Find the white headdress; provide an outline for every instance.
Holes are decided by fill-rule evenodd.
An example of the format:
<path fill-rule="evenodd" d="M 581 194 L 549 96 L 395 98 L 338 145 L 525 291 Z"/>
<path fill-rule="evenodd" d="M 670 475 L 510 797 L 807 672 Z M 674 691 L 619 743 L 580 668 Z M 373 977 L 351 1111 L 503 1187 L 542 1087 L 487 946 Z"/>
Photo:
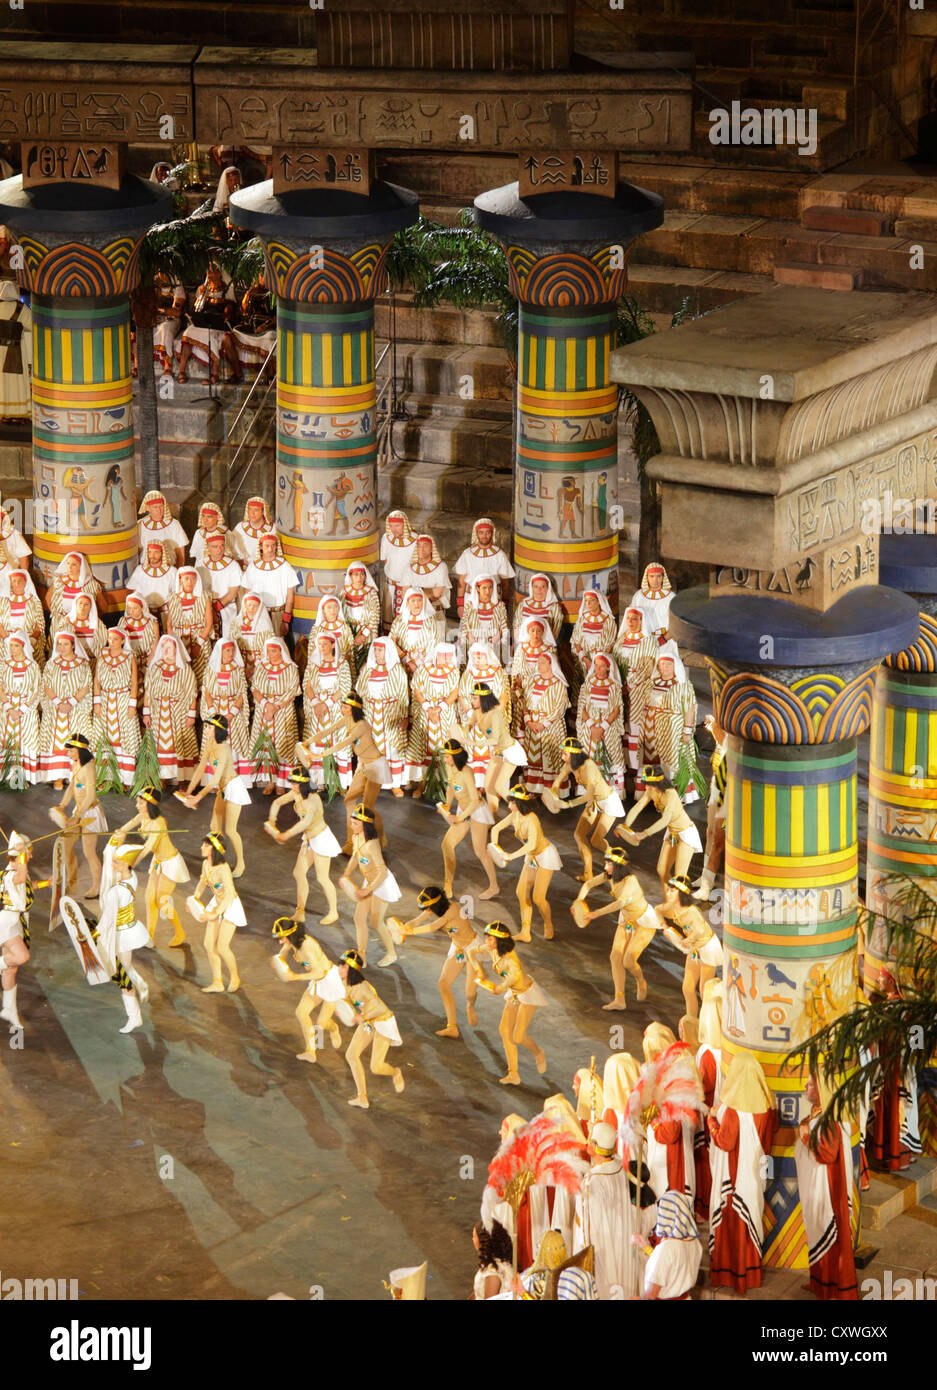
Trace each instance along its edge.
<path fill-rule="evenodd" d="M 85 626 L 95 629 L 99 618 L 93 597 L 86 594 L 78 594 L 71 600 L 66 610 L 66 616 L 70 625 L 74 626 L 78 623 L 77 607 L 79 602 L 83 600 L 89 602 L 90 606 L 87 618 L 83 621 Z"/>
<path fill-rule="evenodd" d="M 356 569 L 364 571 L 365 577 L 364 589 L 377 589 L 377 585 L 368 567 L 360 561 L 350 563 L 346 569 L 343 584 L 344 588 L 351 588 L 351 572 Z"/>
<path fill-rule="evenodd" d="M 686 671 L 678 650 L 677 643 L 671 638 L 660 646 L 655 659 L 655 667 L 662 658 L 671 658 L 674 663 L 674 675 L 677 680 L 683 682 L 687 681 Z"/>
<path fill-rule="evenodd" d="M 607 663 L 609 668 L 608 679 L 609 684 L 621 688 L 621 674 L 614 656 L 606 652 L 595 652 L 591 658 L 586 677 L 586 684 L 598 678 L 595 669 L 596 660 L 600 658 Z"/>
<path fill-rule="evenodd" d="M 219 179 L 213 206 L 213 213 L 217 215 L 228 210 L 230 195 L 228 187 L 228 173 L 234 173 L 239 174 L 240 172 L 235 165 L 228 165 L 222 171 Z"/>
<path fill-rule="evenodd" d="M 527 594 L 525 595 L 524 602 L 534 602 L 532 595 L 532 585 L 535 580 L 542 580 L 546 582 L 547 586 L 547 594 L 545 602 L 548 605 L 558 602 L 550 577 L 546 573 L 538 572 L 531 576 Z"/>
<path fill-rule="evenodd" d="M 405 593 L 400 612 L 400 616 L 408 623 L 414 618 L 409 609 L 409 601 L 412 596 L 416 596 L 420 599 L 421 607 L 418 617 L 423 622 L 432 621 L 435 625 L 436 617 L 431 605 L 426 599 L 424 591 L 418 588 L 408 588 Z"/>
<path fill-rule="evenodd" d="M 193 591 L 194 596 L 201 596 L 203 593 L 203 589 L 201 577 L 196 567 L 192 566 L 182 566 L 177 569 L 174 592 L 179 596 L 184 592 L 181 583 L 181 576 L 187 573 L 195 574 L 196 582 Z"/>
<path fill-rule="evenodd" d="M 384 638 L 378 638 L 373 641 L 368 652 L 366 662 L 366 669 L 371 672 L 377 664 L 375 657 L 375 647 L 380 644 L 384 646 L 384 665 L 387 670 L 391 670 L 400 663 L 399 655 L 396 647 L 389 637 Z"/>
<path fill-rule="evenodd" d="M 214 642 L 209 659 L 208 668 L 216 674 L 221 670 L 222 662 L 222 650 L 225 645 L 233 646 L 232 666 L 243 668 L 243 657 L 237 644 L 232 637 L 222 637 Z"/>
<path fill-rule="evenodd" d="M 265 656 L 270 647 L 276 645 L 280 650 L 281 655 L 284 665 L 295 664 L 284 641 L 281 637 L 272 634 L 265 635 L 263 646 Z"/>
<path fill-rule="evenodd" d="M 465 596 L 465 604 L 477 609 L 479 602 L 477 587 L 481 582 L 487 581 L 492 584 L 491 602 L 492 606 L 496 605 L 500 600 L 498 581 L 497 577 L 488 573 L 484 573 L 477 576 L 466 585 Z"/>
<path fill-rule="evenodd" d="M 483 656 L 485 665 L 489 669 L 503 669 L 502 664 L 490 644 L 483 642 L 475 642 L 468 648 L 468 668 L 474 672 L 475 668 L 473 656 Z"/>
<path fill-rule="evenodd" d="M 584 600 L 588 594 L 594 594 L 598 601 L 599 608 L 604 617 L 614 618 L 606 595 L 599 589 L 593 589 L 591 588 L 584 591 L 583 596 L 583 602 L 580 607 L 579 614 L 584 616 Z"/>
<path fill-rule="evenodd" d="M 447 655 L 452 657 L 451 665 L 458 670 L 457 650 L 455 645 L 447 642 L 437 642 L 424 659 L 422 665 L 427 666 L 440 664 L 440 656 Z"/>
<path fill-rule="evenodd" d="M 65 577 L 67 573 L 68 560 L 73 557 L 77 557 L 81 563 L 81 567 L 78 582 L 83 585 L 89 582 L 92 577 L 91 571 L 86 558 L 80 551 L 71 551 L 66 554 L 55 570 L 55 575 Z"/>
<path fill-rule="evenodd" d="M 88 652 L 82 639 L 76 635 L 73 629 L 69 625 L 59 629 L 55 636 L 53 644 L 53 655 L 51 659 L 55 659 L 57 655 L 57 645 L 60 637 L 69 638 L 73 643 L 75 656 L 84 661 L 88 661 Z"/>
<path fill-rule="evenodd" d="M 550 649 L 554 649 L 556 645 L 556 639 L 549 621 L 545 616 L 529 615 L 522 620 L 518 635 L 518 645 L 525 644 L 529 641 L 529 625 L 536 623 L 543 629 L 542 640 L 544 646 Z"/>
<path fill-rule="evenodd" d="M 125 618 L 127 615 L 126 610 L 128 601 L 133 599 L 141 606 L 141 615 L 144 621 L 148 621 L 153 620 L 154 616 L 150 610 L 147 602 L 143 594 L 136 590 L 132 590 L 127 593 L 124 605 L 124 610 Z"/>
<path fill-rule="evenodd" d="M 22 568 L 14 568 L 4 572 L 0 578 L 0 596 L 10 597 L 12 593 L 10 582 L 13 575 L 23 575 L 25 579 L 25 596 L 39 598 L 31 576 L 27 570 Z"/>
<path fill-rule="evenodd" d="M 264 634 L 272 631 L 272 627 L 269 614 L 260 595 L 253 591 L 246 591 L 243 596 L 238 611 L 238 619 L 243 622 L 245 618 L 244 605 L 250 598 L 257 601 L 259 608 L 253 623 L 253 631 L 258 634 Z"/>
<path fill-rule="evenodd" d="M 568 686 L 568 681 L 561 668 L 555 646 L 545 647 L 545 649 L 540 656 L 549 656 L 551 664 L 552 673 L 564 686 Z"/>
<path fill-rule="evenodd" d="M 173 634 L 163 634 L 155 644 L 148 663 L 148 670 L 160 663 L 166 661 L 178 666 L 190 666 L 190 659 L 182 643 Z M 172 658 L 165 654 L 166 648 L 171 645 L 174 653 Z"/>

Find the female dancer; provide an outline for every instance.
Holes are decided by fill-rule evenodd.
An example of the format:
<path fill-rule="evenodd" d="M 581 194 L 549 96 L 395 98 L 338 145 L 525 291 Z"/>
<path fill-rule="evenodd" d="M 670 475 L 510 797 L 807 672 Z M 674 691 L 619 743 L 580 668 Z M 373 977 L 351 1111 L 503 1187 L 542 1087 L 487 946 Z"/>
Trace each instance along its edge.
<path fill-rule="evenodd" d="M 692 887 L 687 877 L 675 875 L 669 879 L 664 901 L 658 907 L 658 915 L 676 929 L 676 943 L 686 957 L 682 989 L 688 1014 L 695 1019 L 699 1012 L 698 986 L 702 991 L 721 965 L 723 958 L 721 943 L 693 900 Z"/>
<path fill-rule="evenodd" d="M 581 674 L 585 675 L 595 654 L 611 652 L 616 636 L 616 623 L 605 595 L 598 589 L 589 589 L 584 592 L 582 601 L 570 640 L 572 650 Z"/>
<path fill-rule="evenodd" d="M 254 770 L 250 758 L 248 693 L 242 656 L 233 637 L 225 637 L 214 643 L 200 694 L 200 713 L 203 723 L 202 754 L 206 751 L 209 732 L 208 721 L 212 715 L 221 715 L 227 719 L 231 752 L 237 772 L 247 780 Z"/>
<path fill-rule="evenodd" d="M 407 674 L 390 639 L 377 639 L 373 642 L 357 683 L 357 693 L 361 698 L 374 739 L 384 755 L 389 774 L 384 785 L 391 788 L 395 797 L 402 797 L 406 770 L 407 723 L 409 700 Z"/>
<path fill-rule="evenodd" d="M 141 593 L 131 590 L 126 596 L 124 616 L 120 625 L 126 632 L 130 651 L 139 663 L 146 664 L 159 637 L 159 624 L 157 618 L 151 613 L 144 597 Z"/>
<path fill-rule="evenodd" d="M 25 783 L 35 783 L 39 778 L 40 756 L 40 725 L 41 673 L 39 664 L 33 657 L 27 632 L 15 628 L 6 638 L 4 656 L 0 657 L 0 758 L 5 758 L 7 750 L 16 750 Z"/>
<path fill-rule="evenodd" d="M 229 853 L 227 843 L 222 835 L 212 832 L 202 842 L 201 851 L 203 863 L 202 871 L 194 893 L 186 902 L 190 913 L 205 924 L 205 947 L 212 973 L 212 981 L 201 992 L 224 992 L 222 961 L 227 965 L 229 974 L 228 992 L 236 992 L 240 985 L 236 960 L 231 945 L 237 927 L 247 925 L 244 910 L 235 888 L 229 864 Z M 206 906 L 197 896 L 203 887 L 211 888 L 212 896 Z"/>
<path fill-rule="evenodd" d="M 665 831 L 657 864 L 657 873 L 665 895 L 672 869 L 674 877 L 686 877 L 694 853 L 702 849 L 698 830 L 686 811 L 678 793 L 653 766 L 644 766 L 640 772 L 645 791 L 626 816 L 623 826 L 619 826 L 614 833 L 634 845 L 660 830 Z M 659 820 L 642 832 L 632 832 L 630 828 L 646 805 L 651 805 L 660 813 Z"/>
<path fill-rule="evenodd" d="M 384 920 L 388 905 L 399 900 L 402 894 L 395 878 L 383 859 L 374 813 L 362 803 L 352 812 L 353 855 L 346 876 L 356 902 L 354 917 L 357 947 L 361 960 L 365 961 L 369 926 L 375 930 L 385 950 L 385 956 L 377 963 L 382 967 L 390 966 L 398 959 L 393 940 Z M 362 883 L 360 888 L 354 887 L 351 877 L 356 868 L 360 872 Z"/>
<path fill-rule="evenodd" d="M 177 570 L 175 584 L 166 606 L 167 612 L 166 630 L 177 637 L 185 649 L 195 674 L 197 684 L 201 686 L 207 665 L 213 628 L 213 611 L 209 598 L 203 591 L 202 580 L 195 567 L 185 566 Z"/>
<path fill-rule="evenodd" d="M 174 932 L 169 947 L 182 946 L 187 939 L 173 897 L 175 886 L 189 880 L 190 874 L 183 858 L 170 838 L 166 820 L 161 811 L 162 794 L 158 787 L 145 786 L 135 801 L 137 815 L 116 831 L 109 841 L 110 846 L 119 847 L 130 833 L 135 831 L 145 841 L 139 857 L 151 854 L 150 869 L 145 897 L 146 923 L 151 941 L 155 941 L 155 933 L 159 918 L 173 922 Z"/>
<path fill-rule="evenodd" d="M 330 860 L 341 854 L 341 847 L 325 821 L 321 799 L 311 787 L 309 774 L 301 767 L 294 767 L 288 776 L 289 790 L 271 804 L 264 829 L 281 845 L 301 834 L 301 842 L 293 873 L 296 889 L 296 908 L 293 916 L 296 921 L 303 922 L 309 890 L 308 877 L 310 868 L 314 867 L 317 880 L 326 899 L 329 912 L 319 920 L 324 926 L 338 921 L 336 890 L 330 879 L 329 870 Z M 291 804 L 298 818 L 295 825 L 285 832 L 278 830 L 277 821 L 280 807 Z"/>
<path fill-rule="evenodd" d="M 303 745 L 306 751 L 311 780 L 314 786 L 323 787 L 325 781 L 323 765 L 325 756 L 332 754 L 341 787 L 347 788 L 352 778 L 351 757 L 346 749 L 336 755 L 323 731 L 341 719 L 342 701 L 351 691 L 352 679 L 348 661 L 338 659 L 334 635 L 321 630 L 310 647 L 302 686 L 303 702 Z"/>
<path fill-rule="evenodd" d="M 71 733 L 90 735 L 92 710 L 92 684 L 90 668 L 83 651 L 73 633 L 62 631 L 56 635 L 53 652 L 42 673 L 43 700 L 40 729 L 40 770 L 38 781 L 53 781 L 57 791 L 63 789 L 65 776 L 72 766 L 66 741 Z"/>
<path fill-rule="evenodd" d="M 417 900 L 421 911 L 402 926 L 403 938 L 426 935 L 443 929 L 451 939 L 450 947 L 437 983 L 446 1014 L 446 1026 L 436 1032 L 436 1036 L 454 1038 L 460 1037 L 452 987 L 459 974 L 465 969 L 465 998 L 468 1023 L 473 1027 L 479 1022 L 475 1005 L 480 952 L 486 949 L 486 943 L 479 937 L 459 902 L 451 899 L 451 889 L 444 891 L 432 884 L 421 889 Z"/>
<path fill-rule="evenodd" d="M 344 981 L 339 972 L 339 967 L 330 960 L 314 937 L 295 918 L 281 917 L 274 922 L 272 930 L 275 938 L 282 942 L 281 948 L 273 963 L 279 977 L 285 980 L 301 980 L 307 982 L 307 987 L 295 1011 L 303 1036 L 304 1050 L 296 1055 L 298 1060 L 313 1063 L 317 1061 L 318 1042 L 327 1027 L 333 1048 L 341 1048 L 341 1032 L 332 1016 L 335 1004 L 346 997 Z M 303 974 L 294 972 L 285 960 L 288 951 L 305 970 Z M 319 1010 L 316 1022 L 312 1022 L 312 1014 L 318 1004 Z"/>
<path fill-rule="evenodd" d="M 143 725 L 152 729 L 162 778 L 175 781 L 182 790 L 196 763 L 198 748 L 195 731 L 197 700 L 196 680 L 185 651 L 178 639 L 172 635 L 163 635 L 155 647 L 147 669 L 144 688 Z"/>
<path fill-rule="evenodd" d="M 77 878 L 78 864 L 76 853 L 76 842 L 80 836 L 82 852 L 91 874 L 92 888 L 85 896 L 88 901 L 99 897 L 101 878 L 101 862 L 97 852 L 97 835 L 107 832 L 106 819 L 98 798 L 95 775 L 94 756 L 86 736 L 81 734 L 73 734 L 64 741 L 70 754 L 72 773 L 61 801 L 50 812 L 50 818 L 63 829 L 63 841 L 65 849 L 67 891 L 71 892 Z M 65 809 L 70 801 L 74 802 L 72 815 L 66 818 Z"/>
<path fill-rule="evenodd" d="M 470 714 L 462 726 L 467 747 L 474 747 L 478 739 L 490 750 L 484 780 L 484 789 L 491 812 L 496 814 L 501 799 L 507 796 L 512 772 L 526 763 L 526 754 L 521 744 L 512 736 L 504 709 L 490 687 L 484 683 L 477 683 L 472 690 Z"/>
<path fill-rule="evenodd" d="M 486 926 L 485 935 L 494 970 L 499 979 L 497 983 L 486 979 L 481 968 L 475 977 L 479 986 L 495 993 L 504 995 L 504 1008 L 499 1029 L 508 1069 L 499 1082 L 505 1085 L 521 1085 L 518 1070 L 518 1047 L 523 1046 L 534 1054 L 538 1073 L 545 1074 L 547 1066 L 546 1055 L 527 1033 L 536 1009 L 546 1004 L 546 997 L 530 976 L 526 974 L 514 949 L 515 943 L 503 922 L 495 921 Z"/>
<path fill-rule="evenodd" d="M 371 1048 L 371 1074 L 391 1076 L 395 1092 L 399 1093 L 404 1090 L 405 1082 L 402 1069 L 388 1066 L 385 1059 L 390 1046 L 397 1046 L 403 1044 L 394 1014 L 380 998 L 374 988 L 364 977 L 364 959 L 358 951 L 348 950 L 340 958 L 339 972 L 346 986 L 346 999 L 357 1025 L 345 1055 L 356 1086 L 356 1096 L 348 1101 L 349 1105 L 364 1109 L 369 1109 L 364 1068 L 362 1058 L 366 1051 Z"/>
<path fill-rule="evenodd" d="M 233 878 L 242 877 L 245 868 L 242 841 L 237 828 L 242 806 L 250 804 L 250 797 L 245 780 L 237 771 L 230 746 L 228 721 L 224 715 L 212 714 L 205 722 L 207 736 L 205 751 L 185 791 L 178 794 L 178 799 L 190 809 L 194 809 L 204 797 L 213 792 L 214 800 L 209 829 L 224 834 L 234 847 L 236 857 Z M 200 791 L 195 792 L 204 775 L 209 780 Z"/>
<path fill-rule="evenodd" d="M 413 785 L 413 797 L 422 797 L 425 782 L 435 753 L 449 738 L 456 719 L 459 677 L 455 646 L 439 641 L 432 653 L 417 668 L 411 680 L 410 724 L 407 754 L 407 774 Z"/>
<path fill-rule="evenodd" d="M 272 796 L 276 787 L 285 788 L 289 771 L 294 763 L 298 735 L 295 701 L 300 692 L 298 668 L 290 656 L 282 637 L 268 636 L 264 643 L 263 653 L 256 661 L 251 687 L 254 704 L 254 713 L 250 737 L 250 746 L 252 758 L 259 737 L 263 731 L 269 736 L 276 753 L 277 764 L 274 770 L 261 768 L 256 771 L 255 781 L 266 780 L 262 795 Z"/>
<path fill-rule="evenodd" d="M 468 767 L 468 752 L 457 740 L 449 739 L 442 746 L 447 778 L 446 797 L 437 806 L 437 810 L 450 826 L 442 839 L 445 879 L 445 894 L 452 895 L 456 862 L 456 848 L 467 833 L 471 833 L 472 847 L 488 878 L 488 888 L 478 896 L 483 900 L 498 896 L 499 888 L 495 868 L 488 850 L 488 829 L 495 821 L 489 805 L 480 797 Z M 456 813 L 451 813 L 449 807 L 454 796 L 456 804 Z"/>
<path fill-rule="evenodd" d="M 352 634 L 352 662 L 355 676 L 359 672 L 371 642 L 380 634 L 380 598 L 377 586 L 368 568 L 363 563 L 353 562 L 347 568 L 341 596 L 344 618 Z"/>
<path fill-rule="evenodd" d="M 510 808 L 508 815 L 494 826 L 491 832 L 490 845 L 500 851 L 506 861 L 525 856 L 516 891 L 520 906 L 522 930 L 517 940 L 523 942 L 531 940 L 533 906 L 537 907 L 544 925 L 544 940 L 553 939 L 554 931 L 551 910 L 547 895 L 553 872 L 563 866 L 556 848 L 544 834 L 539 818 L 530 808 L 535 798 L 522 784 L 518 783 L 508 793 Z M 499 836 L 502 828 L 511 827 L 521 844 L 521 849 L 508 854 L 501 850 Z"/>
<path fill-rule="evenodd" d="M 608 767 L 611 783 L 620 794 L 623 790 L 625 773 L 623 699 L 620 673 L 614 659 L 607 654 L 597 653 L 592 659 L 578 697 L 576 720 L 577 735 L 589 758 Z"/>
<path fill-rule="evenodd" d="M 107 647 L 98 658 L 93 681 L 92 746 L 97 750 L 103 741 L 112 748 L 123 785 L 128 788 L 132 783 L 141 740 L 137 711 L 138 697 L 138 667 L 130 647 L 128 635 L 122 625 L 107 629 Z"/>
<path fill-rule="evenodd" d="M 332 742 L 332 753 L 337 754 L 347 748 L 354 752 L 359 762 L 344 797 L 347 822 L 344 854 L 352 854 L 352 813 L 359 802 L 373 812 L 380 788 L 390 780 L 389 766 L 376 741 L 370 725 L 364 714 L 364 705 L 357 693 L 351 693 L 342 700 L 342 717 L 319 732 L 319 742 L 341 730 L 342 734 L 338 742 Z M 302 744 L 297 744 L 296 752 L 300 762 L 309 769 L 309 752 Z"/>
<path fill-rule="evenodd" d="M 606 1011 L 622 1011 L 626 1009 L 625 977 L 627 972 L 634 976 L 637 986 L 637 1001 L 646 999 L 647 984 L 639 963 L 640 956 L 661 926 L 656 910 L 648 904 L 636 875 L 629 872 L 628 857 L 622 848 L 614 846 L 606 850 L 604 872 L 586 881 L 580 891 L 576 901 L 585 904 L 590 890 L 604 882 L 610 889 L 613 900 L 610 905 L 583 913 L 583 926 L 603 915 L 618 913 L 618 921 L 610 955 L 614 992 L 613 1000 L 603 1006 Z"/>
<path fill-rule="evenodd" d="M 568 807 L 583 805 L 584 809 L 575 827 L 574 836 L 583 864 L 583 872 L 578 881 L 584 882 L 592 877 L 592 848 L 608 851 L 607 833 L 615 819 L 624 815 L 624 809 L 617 791 L 607 783 L 594 760 L 586 754 L 578 738 L 565 738 L 561 746 L 563 768 L 552 784 L 552 792 L 557 795 L 572 774 L 585 794 L 576 796 L 565 803 Z"/>

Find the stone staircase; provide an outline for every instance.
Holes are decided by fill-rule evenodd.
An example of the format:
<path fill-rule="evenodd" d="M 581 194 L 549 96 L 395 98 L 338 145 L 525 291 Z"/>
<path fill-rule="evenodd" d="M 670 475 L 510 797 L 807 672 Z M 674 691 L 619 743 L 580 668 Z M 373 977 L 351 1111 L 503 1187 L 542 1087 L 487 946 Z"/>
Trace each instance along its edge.
<path fill-rule="evenodd" d="M 921 1205 L 931 1211 L 937 1211 L 937 1160 L 921 1156 L 906 1169 L 896 1173 L 874 1172 L 870 1174 L 870 1186 L 862 1195 L 862 1230 L 869 1234 L 870 1243 L 875 1244 L 875 1232 L 881 1231 L 897 1218 Z"/>

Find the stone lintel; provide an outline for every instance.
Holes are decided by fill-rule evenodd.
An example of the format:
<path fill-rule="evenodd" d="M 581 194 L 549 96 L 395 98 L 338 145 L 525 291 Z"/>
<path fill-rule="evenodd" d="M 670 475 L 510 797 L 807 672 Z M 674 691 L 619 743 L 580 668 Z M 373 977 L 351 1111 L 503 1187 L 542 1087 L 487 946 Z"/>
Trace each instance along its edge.
<path fill-rule="evenodd" d="M 48 44 L 5 41 L 0 52 L 0 140 L 43 138 L 74 140 L 102 139 L 142 143 L 191 141 L 194 137 L 191 66 L 199 50 L 194 46 L 124 45 L 104 48 L 94 44 Z M 167 138 L 163 133 L 160 120 L 169 114 L 173 119 L 172 135 Z"/>
<path fill-rule="evenodd" d="M 669 331 L 617 349 L 611 357 L 611 378 L 629 386 L 644 385 L 783 402 L 797 402 L 937 343 L 937 298 L 927 293 L 875 292 L 848 294 L 802 287 L 781 286 L 760 295 L 740 300 Z"/>
<path fill-rule="evenodd" d="M 416 69 L 389 70 L 320 68 L 315 53 L 286 50 L 239 50 L 204 49 L 195 64 L 196 123 L 199 141 L 342 146 L 444 149 L 517 153 L 529 149 L 688 150 L 692 131 L 690 75 L 656 70 L 597 69 L 574 73 L 427 72 Z"/>

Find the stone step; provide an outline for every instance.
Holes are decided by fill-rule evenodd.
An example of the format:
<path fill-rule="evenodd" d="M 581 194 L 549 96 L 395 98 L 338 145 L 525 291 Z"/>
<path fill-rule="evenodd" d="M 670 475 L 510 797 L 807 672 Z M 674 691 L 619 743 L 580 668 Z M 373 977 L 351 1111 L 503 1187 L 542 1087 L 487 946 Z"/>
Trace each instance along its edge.
<path fill-rule="evenodd" d="M 830 207 L 821 204 L 805 208 L 801 216 L 801 223 L 804 228 L 821 231 L 877 237 L 889 234 L 891 230 L 889 220 L 884 214 L 864 209 L 849 209 Z"/>
<path fill-rule="evenodd" d="M 464 346 L 503 347 L 503 341 L 498 330 L 497 315 L 494 310 L 462 310 L 443 305 L 431 310 L 415 308 L 411 294 L 404 293 L 396 295 L 396 331 L 398 339 L 414 342 L 458 344 Z M 386 295 L 375 302 L 375 330 L 377 337 L 389 337 L 391 321 L 390 303 Z"/>
<path fill-rule="evenodd" d="M 937 1160 L 921 1156 L 900 1173 L 888 1173 L 872 1172 L 869 1189 L 862 1194 L 862 1226 L 865 1231 L 881 1230 L 891 1221 L 914 1206 L 927 1204 L 932 1207 L 932 1196 L 937 1190 Z"/>
<path fill-rule="evenodd" d="M 779 284 L 799 285 L 828 290 L 851 290 L 859 288 L 862 282 L 863 272 L 861 268 L 853 267 L 822 267 L 809 263 L 788 262 L 775 265 L 774 276 L 775 282 Z"/>
<path fill-rule="evenodd" d="M 895 219 L 894 227 L 895 235 L 915 242 L 926 241 L 937 242 L 937 209 L 932 217 L 911 217 Z"/>
<path fill-rule="evenodd" d="M 507 353 L 502 349 L 455 344 L 407 342 L 398 339 L 396 347 L 396 369 L 398 390 L 442 396 L 457 396 L 468 401 L 511 402 L 514 394 L 514 382 L 510 372 Z M 377 375 L 379 391 L 392 369 L 392 356 L 387 354 Z"/>
<path fill-rule="evenodd" d="M 430 464 L 469 466 L 510 473 L 512 465 L 512 435 L 510 417 L 500 420 L 489 418 L 441 418 L 437 416 L 416 416 L 407 419 L 394 421 L 391 432 L 391 446 L 395 459 L 420 460 Z"/>
<path fill-rule="evenodd" d="M 761 293 L 772 286 L 771 276 L 688 268 L 680 266 L 637 265 L 630 267 L 629 290 L 645 308 L 656 313 L 673 314 L 686 300 L 692 313 L 700 313 L 751 294 Z"/>
<path fill-rule="evenodd" d="M 731 164 L 744 164 L 762 167 L 823 171 L 842 163 L 855 151 L 851 125 L 831 119 L 818 119 L 816 126 L 816 150 L 809 154 L 801 154 L 797 145 L 713 145 L 709 137 L 714 127 L 705 111 L 698 111 L 694 117 L 694 151 L 699 154 L 710 151 L 721 161 Z"/>
<path fill-rule="evenodd" d="M 512 406 L 510 401 L 472 400 L 453 395 L 421 394 L 414 391 L 397 395 L 398 407 L 402 408 L 411 420 L 432 420 L 451 429 L 458 429 L 463 421 L 481 422 L 486 421 L 493 425 L 511 424 L 512 416 Z"/>
<path fill-rule="evenodd" d="M 937 218 L 937 168 L 923 167 L 913 172 L 901 173 L 886 167 L 881 173 L 826 173 L 802 190 L 802 207 L 821 206 L 877 211 L 890 219 L 917 218 Z"/>
<path fill-rule="evenodd" d="M 754 169 L 744 170 L 720 167 L 713 158 L 661 165 L 650 155 L 647 164 L 630 155 L 628 159 L 619 163 L 619 178 L 661 194 L 666 210 L 680 210 L 721 215 L 743 214 L 748 217 L 797 218 L 800 213 L 801 192 L 817 177 L 812 171 L 802 170 L 795 171 Z"/>
<path fill-rule="evenodd" d="M 489 515 L 504 535 L 509 534 L 513 486 L 510 471 L 493 473 L 490 468 L 461 463 L 441 465 L 424 459 L 402 460 L 378 471 L 378 497 L 382 513 L 397 506 L 407 511 L 413 524 L 423 526 L 430 515 L 444 513 L 459 518 L 469 518 L 468 526 L 460 525 L 458 546 L 453 550 L 453 559 L 467 543 L 472 521 L 480 515 Z"/>

